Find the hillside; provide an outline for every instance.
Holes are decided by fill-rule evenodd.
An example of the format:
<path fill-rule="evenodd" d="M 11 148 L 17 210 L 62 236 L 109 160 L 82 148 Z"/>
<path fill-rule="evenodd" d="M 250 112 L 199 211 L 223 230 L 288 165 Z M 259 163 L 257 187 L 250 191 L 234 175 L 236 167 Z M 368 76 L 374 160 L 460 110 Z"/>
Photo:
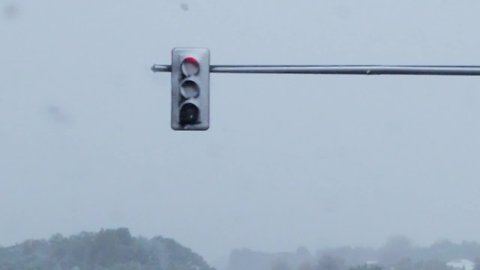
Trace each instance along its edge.
<path fill-rule="evenodd" d="M 85 269 L 92 270 L 213 270 L 201 257 L 187 248 L 182 246 L 173 240 L 161 237 L 157 237 L 150 239 L 132 237 L 128 229 L 116 229 L 114 230 L 102 230 L 97 233 L 84 232 L 68 237 L 64 237 L 58 234 L 53 236 L 48 240 L 31 240 L 9 247 L 0 248 L 0 270 L 81 270 Z"/>

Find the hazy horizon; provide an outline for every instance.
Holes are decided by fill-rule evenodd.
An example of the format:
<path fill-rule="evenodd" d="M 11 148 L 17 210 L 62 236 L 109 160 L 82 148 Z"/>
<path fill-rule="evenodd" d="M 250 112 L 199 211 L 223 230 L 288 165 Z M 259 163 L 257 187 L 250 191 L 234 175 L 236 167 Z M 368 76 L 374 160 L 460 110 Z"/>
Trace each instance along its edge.
<path fill-rule="evenodd" d="M 371 249 L 375 250 L 383 248 L 393 241 L 408 241 L 412 248 L 416 249 L 419 248 L 426 248 L 445 243 L 455 244 L 474 243 L 480 245 L 480 242 L 469 240 L 463 240 L 458 242 L 452 241 L 449 239 L 442 238 L 430 243 L 419 244 L 409 237 L 405 235 L 392 235 L 379 245 L 353 245 L 345 243 L 345 244 L 325 246 L 309 247 L 299 244 L 301 245 L 284 250 L 261 250 L 248 247 L 234 247 L 229 250 L 226 250 L 224 254 L 216 258 L 210 259 L 206 258 L 195 250 L 191 250 L 201 256 L 207 261 L 207 263 L 219 270 L 228 269 L 227 264 L 231 259 L 232 252 L 242 252 L 247 251 L 258 254 L 263 254 L 269 256 L 274 256 L 284 254 L 298 254 L 300 249 L 305 249 L 311 255 L 317 257 L 324 252 L 330 252 L 333 250 L 346 248 L 359 249 Z M 22 241 L 17 242 L 11 245 L 16 245 L 33 240 L 48 240 L 58 236 L 59 232 L 47 237 L 43 237 L 35 239 L 25 239 Z M 172 239 L 187 248 L 191 248 L 171 237 L 159 234 L 145 238 L 148 239 L 153 239 L 156 237 L 163 237 L 167 239 Z M 82 231 L 68 235 L 61 235 L 67 238 L 80 234 L 78 233 L 97 233 L 97 231 Z M 120 227 L 118 228 L 102 228 L 99 230 L 108 230 L 125 229 Z M 133 237 L 146 237 L 140 234 L 135 234 L 135 232 L 131 232 Z M 460 256 L 456 259 L 462 259 Z M 1 247 L 9 247 L 7 246 L 0 246 Z"/>

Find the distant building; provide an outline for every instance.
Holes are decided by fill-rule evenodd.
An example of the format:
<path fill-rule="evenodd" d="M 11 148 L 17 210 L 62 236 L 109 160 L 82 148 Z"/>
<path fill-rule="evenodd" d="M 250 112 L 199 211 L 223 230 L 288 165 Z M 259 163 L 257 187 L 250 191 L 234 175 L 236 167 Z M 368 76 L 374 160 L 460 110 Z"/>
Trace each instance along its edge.
<path fill-rule="evenodd" d="M 458 260 L 454 260 L 447 263 L 447 266 L 457 270 L 473 270 L 475 266 L 475 263 L 469 260 L 464 259 L 460 259 Z"/>
<path fill-rule="evenodd" d="M 377 266 L 381 264 L 379 262 L 374 260 L 369 260 L 371 261 L 366 261 L 365 265 L 366 264 L 368 266 Z"/>

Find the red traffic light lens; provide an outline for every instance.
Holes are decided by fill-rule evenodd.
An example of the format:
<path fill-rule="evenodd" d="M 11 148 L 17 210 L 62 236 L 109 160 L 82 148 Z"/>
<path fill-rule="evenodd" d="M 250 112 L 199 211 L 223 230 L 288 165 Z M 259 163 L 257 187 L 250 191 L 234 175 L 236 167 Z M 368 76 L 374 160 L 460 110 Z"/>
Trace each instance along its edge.
<path fill-rule="evenodd" d="M 196 58 L 192 57 L 186 57 L 183 61 L 181 65 L 182 72 L 186 77 L 196 75 L 199 73 L 200 69 L 199 63 Z"/>

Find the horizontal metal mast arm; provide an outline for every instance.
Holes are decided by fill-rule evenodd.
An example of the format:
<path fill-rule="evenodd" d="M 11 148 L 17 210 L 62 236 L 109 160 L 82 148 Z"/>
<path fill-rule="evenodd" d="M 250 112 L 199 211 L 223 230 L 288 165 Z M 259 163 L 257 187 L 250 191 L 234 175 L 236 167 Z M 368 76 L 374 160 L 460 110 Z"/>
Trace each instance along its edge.
<path fill-rule="evenodd" d="M 171 65 L 153 65 L 151 69 L 154 72 L 171 72 L 172 68 L 171 70 Z"/>
<path fill-rule="evenodd" d="M 427 75 L 450 76 L 480 76 L 480 66 L 457 66 L 425 65 L 210 65 L 210 73 L 251 73 L 274 74 L 332 74 L 355 75 Z M 171 72 L 171 66 L 167 65 L 154 65 L 151 71 L 158 72 Z"/>

